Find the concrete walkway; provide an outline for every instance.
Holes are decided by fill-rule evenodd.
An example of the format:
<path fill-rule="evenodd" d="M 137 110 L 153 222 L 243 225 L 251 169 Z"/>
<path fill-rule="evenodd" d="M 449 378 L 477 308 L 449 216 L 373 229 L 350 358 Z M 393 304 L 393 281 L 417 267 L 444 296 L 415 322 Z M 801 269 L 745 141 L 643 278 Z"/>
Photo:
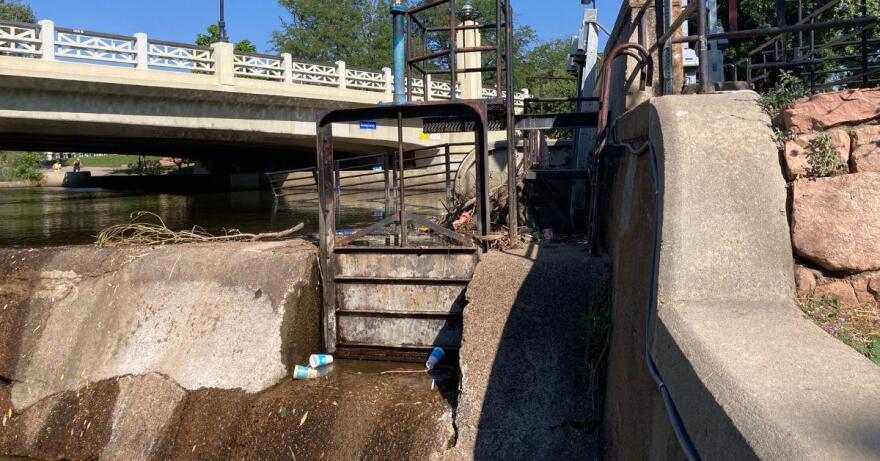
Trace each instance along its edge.
<path fill-rule="evenodd" d="M 588 344 L 603 344 L 603 340 L 593 341 L 589 338 L 590 313 L 607 305 L 606 286 L 609 266 L 605 260 L 589 258 L 583 245 L 550 243 L 509 252 L 490 252 L 481 259 L 467 293 L 469 303 L 464 312 L 463 346 L 461 352 L 462 388 L 456 421 L 458 437 L 453 459 L 597 459 L 599 455 L 597 421 L 599 396 L 595 384 L 601 374 L 593 371 Z"/>

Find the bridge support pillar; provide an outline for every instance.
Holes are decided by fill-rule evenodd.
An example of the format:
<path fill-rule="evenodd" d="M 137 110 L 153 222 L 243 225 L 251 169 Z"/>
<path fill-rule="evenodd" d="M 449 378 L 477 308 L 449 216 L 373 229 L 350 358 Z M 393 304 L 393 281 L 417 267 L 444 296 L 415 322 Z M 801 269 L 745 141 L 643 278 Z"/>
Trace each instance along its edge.
<path fill-rule="evenodd" d="M 232 43 L 220 42 L 212 44 L 215 63 L 215 67 L 214 71 L 220 85 L 234 85 L 235 70 L 234 61 L 234 48 Z"/>
<path fill-rule="evenodd" d="M 55 26 L 53 21 L 49 20 L 42 20 L 37 23 L 40 25 L 41 57 L 44 60 L 55 61 Z"/>

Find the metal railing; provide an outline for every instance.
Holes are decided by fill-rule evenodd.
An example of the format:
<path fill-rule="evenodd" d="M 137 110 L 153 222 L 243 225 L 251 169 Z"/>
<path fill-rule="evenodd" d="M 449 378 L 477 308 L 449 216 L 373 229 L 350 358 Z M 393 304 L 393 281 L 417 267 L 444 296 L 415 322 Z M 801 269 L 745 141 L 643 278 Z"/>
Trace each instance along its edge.
<path fill-rule="evenodd" d="M 787 1 L 776 0 L 775 27 L 741 30 L 737 21 L 737 0 L 728 1 L 728 31 L 711 31 L 707 30 L 708 14 L 705 1 L 691 1 L 679 14 L 674 14 L 672 0 L 655 0 L 631 9 L 630 22 L 638 28 L 638 42 L 647 48 L 650 53 L 658 52 L 659 74 L 657 94 L 673 94 L 681 90 L 673 87 L 673 45 L 687 43 L 695 46 L 699 63 L 697 75 L 699 91 L 705 93 L 714 91 L 714 83 L 710 77 L 709 46 L 717 47 L 719 42 L 732 42 L 766 37 L 767 41 L 746 52 L 746 57 L 726 67 L 730 74 L 724 77 L 739 81 L 742 69 L 749 83 L 765 82 L 769 86 L 779 74 L 770 71 L 779 69 L 794 70 L 809 81 L 813 92 L 828 86 L 872 86 L 880 80 L 877 42 L 870 34 L 880 21 L 879 17 L 868 15 L 865 0 L 860 0 L 859 13 L 854 18 L 834 9 L 842 0 L 831 0 L 806 12 L 802 1 L 798 1 L 797 22 L 788 24 L 786 17 L 794 12 L 786 11 Z M 684 36 L 680 33 L 687 20 L 696 20 L 697 34 Z M 649 34 L 645 19 L 652 8 L 657 27 Z M 832 32 L 826 42 L 819 41 L 816 36 L 819 32 Z M 828 64 L 841 61 L 856 62 L 857 66 L 833 66 Z M 847 52 L 847 47 L 858 47 L 858 53 Z M 622 37 L 627 37 L 628 27 L 623 27 L 615 32 L 626 32 Z M 612 46 L 617 38 L 613 33 L 609 42 Z M 823 72 L 832 77 L 816 78 Z M 833 52 L 841 48 L 844 52 Z"/>
<path fill-rule="evenodd" d="M 349 67 L 343 60 L 330 64 L 296 60 L 289 54 L 275 55 L 233 52 L 231 48 L 210 47 L 151 39 L 142 33 L 129 36 L 56 27 L 52 21 L 44 20 L 36 24 L 0 21 L 0 56 L 13 56 L 26 58 L 98 64 L 154 70 L 195 72 L 203 74 L 219 74 L 227 71 L 226 66 L 218 66 L 219 61 L 225 59 L 232 61 L 228 76 L 218 75 L 221 79 L 227 77 L 252 78 L 278 82 L 333 87 L 389 94 L 393 93 L 393 77 L 389 67 L 378 70 Z M 450 82 L 430 80 L 430 75 L 427 80 L 410 79 L 413 92 L 423 98 L 425 83 L 430 89 L 429 99 L 451 99 L 451 86 Z M 515 93 L 518 105 L 529 95 L 528 90 Z M 483 91 L 488 98 L 494 96 L 493 89 Z M 459 95 L 461 88 L 456 84 L 456 90 Z"/>

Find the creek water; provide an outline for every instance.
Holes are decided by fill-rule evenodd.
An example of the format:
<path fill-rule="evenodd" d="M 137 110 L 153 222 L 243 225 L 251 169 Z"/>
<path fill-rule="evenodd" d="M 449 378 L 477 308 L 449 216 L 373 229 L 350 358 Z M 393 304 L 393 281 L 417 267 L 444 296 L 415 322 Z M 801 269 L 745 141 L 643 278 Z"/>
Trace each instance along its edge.
<path fill-rule="evenodd" d="M 317 201 L 313 198 L 299 201 L 276 201 L 270 191 L 255 191 L 182 195 L 176 194 L 152 194 L 90 189 L 40 188 L 0 188 L 0 247 L 41 247 L 93 243 L 101 230 L 113 225 L 129 222 L 131 214 L 138 211 L 148 211 L 162 217 L 168 228 L 175 230 L 188 229 L 198 225 L 213 234 L 222 234 L 225 230 L 236 229 L 242 232 L 256 233 L 285 230 L 301 222 L 305 225 L 302 234 L 316 233 L 318 229 Z M 337 229 L 363 226 L 384 218 L 384 199 L 376 193 L 342 197 L 338 212 Z M 431 215 L 439 214 L 443 209 L 440 201 L 443 194 L 420 196 L 415 210 Z"/>

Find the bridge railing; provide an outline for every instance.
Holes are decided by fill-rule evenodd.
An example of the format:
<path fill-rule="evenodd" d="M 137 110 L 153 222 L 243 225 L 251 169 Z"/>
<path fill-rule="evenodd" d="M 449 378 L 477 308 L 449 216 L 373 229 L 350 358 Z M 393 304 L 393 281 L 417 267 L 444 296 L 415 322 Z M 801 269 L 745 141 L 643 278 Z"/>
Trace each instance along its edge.
<path fill-rule="evenodd" d="M 235 77 L 259 79 L 280 82 L 333 87 L 392 94 L 394 84 L 391 70 L 387 68 L 377 70 L 348 67 L 344 60 L 329 64 L 296 60 L 286 52 L 279 56 L 255 53 L 237 53 L 229 43 L 218 43 L 210 47 L 151 39 L 142 33 L 129 36 L 56 27 L 52 21 L 43 20 L 35 24 L 0 21 L 0 55 L 39 59 L 98 64 L 142 69 L 199 73 L 216 75 L 221 83 L 230 84 Z M 420 79 L 410 79 L 414 95 L 424 98 L 425 82 L 430 89 L 428 99 L 450 99 L 452 86 L 449 82 L 433 81 L 429 76 L 426 82 Z M 518 105 L 529 96 L 528 89 L 516 93 L 515 98 Z M 495 89 L 483 89 L 483 97 L 495 97 Z M 457 94 L 461 93 L 460 85 L 456 85 Z"/>

